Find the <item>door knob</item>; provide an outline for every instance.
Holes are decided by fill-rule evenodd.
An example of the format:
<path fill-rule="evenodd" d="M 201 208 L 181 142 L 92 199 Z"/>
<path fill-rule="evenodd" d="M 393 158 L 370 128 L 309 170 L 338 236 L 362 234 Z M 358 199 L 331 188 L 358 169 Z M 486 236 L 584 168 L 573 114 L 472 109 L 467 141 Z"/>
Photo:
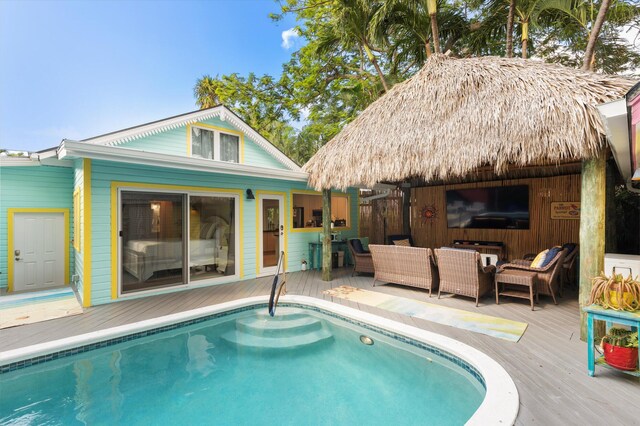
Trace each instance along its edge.
<path fill-rule="evenodd" d="M 20 254 L 20 249 L 19 251 L 18 249 L 14 251 L 15 256 L 19 256 Z"/>
<path fill-rule="evenodd" d="M 15 257 L 15 260 L 18 261 L 22 260 L 23 259 L 19 257 Z"/>

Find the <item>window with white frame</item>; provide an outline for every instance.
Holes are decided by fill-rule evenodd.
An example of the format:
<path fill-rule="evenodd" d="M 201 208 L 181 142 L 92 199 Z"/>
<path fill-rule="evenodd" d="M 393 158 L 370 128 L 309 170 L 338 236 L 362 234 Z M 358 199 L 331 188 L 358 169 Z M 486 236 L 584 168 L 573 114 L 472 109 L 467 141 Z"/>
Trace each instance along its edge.
<path fill-rule="evenodd" d="M 230 134 L 216 130 L 193 126 L 191 128 L 191 156 L 195 157 L 239 163 L 239 151 L 240 137 L 236 135 Z"/>

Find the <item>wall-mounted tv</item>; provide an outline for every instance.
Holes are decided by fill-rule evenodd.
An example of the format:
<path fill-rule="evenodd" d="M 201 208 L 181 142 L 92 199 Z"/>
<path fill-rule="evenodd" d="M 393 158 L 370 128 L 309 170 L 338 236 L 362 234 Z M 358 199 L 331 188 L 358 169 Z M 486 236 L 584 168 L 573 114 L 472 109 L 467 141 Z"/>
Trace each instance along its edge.
<path fill-rule="evenodd" d="M 448 228 L 510 229 L 529 229 L 529 189 L 527 185 L 517 185 L 519 186 L 491 187 L 470 189 L 450 190 L 446 191 Z"/>

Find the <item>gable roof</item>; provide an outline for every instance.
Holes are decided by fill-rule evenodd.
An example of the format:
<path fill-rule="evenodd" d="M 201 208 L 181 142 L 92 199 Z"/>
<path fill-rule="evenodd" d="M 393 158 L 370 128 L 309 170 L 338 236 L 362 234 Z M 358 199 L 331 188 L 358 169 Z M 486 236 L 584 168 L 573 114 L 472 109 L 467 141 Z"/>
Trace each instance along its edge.
<path fill-rule="evenodd" d="M 297 164 L 265 138 L 256 131 L 230 109 L 223 105 L 220 105 L 209 108 L 195 111 L 128 128 L 94 137 L 83 140 L 80 142 L 97 145 L 116 146 L 126 142 L 134 140 L 176 128 L 203 120 L 214 118 L 218 118 L 223 121 L 227 121 L 245 134 L 257 144 L 290 170 L 299 171 L 301 170 Z"/>

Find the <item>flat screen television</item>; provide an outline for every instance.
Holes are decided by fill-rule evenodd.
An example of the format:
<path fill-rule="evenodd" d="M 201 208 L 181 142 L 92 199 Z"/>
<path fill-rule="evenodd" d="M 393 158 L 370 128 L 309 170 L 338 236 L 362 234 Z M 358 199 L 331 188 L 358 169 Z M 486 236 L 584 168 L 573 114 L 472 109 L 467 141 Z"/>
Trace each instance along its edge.
<path fill-rule="evenodd" d="M 471 189 L 450 190 L 446 191 L 448 228 L 510 229 L 529 229 L 529 189 L 527 185 L 517 185 L 519 186 L 491 187 Z"/>

